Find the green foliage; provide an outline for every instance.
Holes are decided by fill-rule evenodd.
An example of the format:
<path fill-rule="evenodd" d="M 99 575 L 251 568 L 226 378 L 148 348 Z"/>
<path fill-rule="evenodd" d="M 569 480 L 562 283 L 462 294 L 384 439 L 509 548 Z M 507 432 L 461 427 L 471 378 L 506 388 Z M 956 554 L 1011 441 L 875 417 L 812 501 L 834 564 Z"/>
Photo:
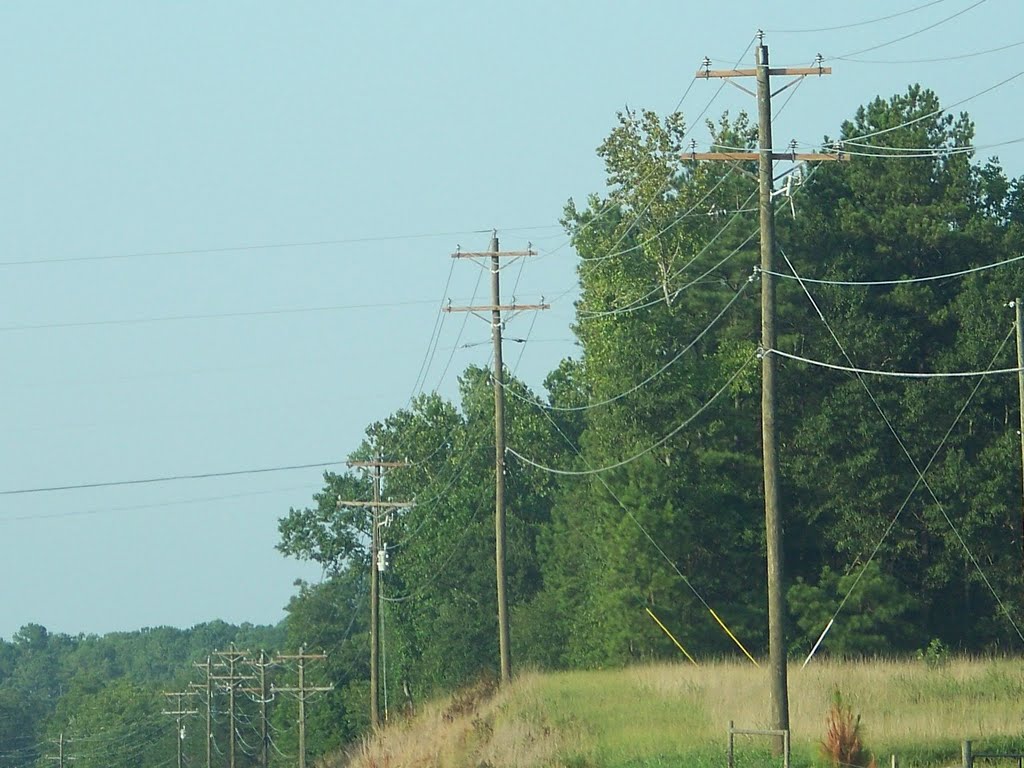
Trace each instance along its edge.
<path fill-rule="evenodd" d="M 606 171 L 606 189 L 565 206 L 563 222 L 579 257 L 580 293 L 573 327 L 582 353 L 549 373 L 541 398 L 513 378 L 506 385 L 507 443 L 541 463 L 577 474 L 549 474 L 507 455 L 508 559 L 514 663 L 548 669 L 617 666 L 679 654 L 643 609 L 653 609 L 699 659 L 738 653 L 716 616 L 756 655 L 767 650 L 759 379 L 755 356 L 760 342 L 756 190 L 751 164 L 693 163 L 684 159 L 688 133 L 684 115 L 625 110 L 596 151 Z M 1023 591 L 1014 382 L 1009 379 L 867 380 L 783 360 L 778 367 L 778 415 L 789 629 L 794 652 L 803 655 L 839 611 L 819 653 L 836 657 L 911 654 L 927 639 L 976 652 L 1006 642 L 1006 612 L 1017 616 Z M 1024 180 L 1008 178 L 995 159 L 979 164 L 960 149 L 974 142 L 970 117 L 944 115 L 935 92 L 914 86 L 858 108 L 837 135 L 859 151 L 852 161 L 810 168 L 792 199 L 795 213 L 778 215 L 779 268 L 826 280 L 883 280 L 954 272 L 1016 256 L 1024 249 Z M 418 502 L 389 521 L 386 536 L 391 562 L 382 579 L 391 701 L 415 700 L 465 684 L 496 665 L 496 603 L 494 593 L 492 383 L 489 370 L 472 366 L 462 373 L 458 403 L 427 394 L 370 428 L 353 457 L 409 457 L 410 466 L 388 474 L 385 494 Z M 866 287 L 778 280 L 778 349 L 825 361 L 845 362 L 836 338 L 857 366 L 884 370 L 965 371 L 1012 365 L 1006 294 L 1024 290 L 1024 267 L 1012 265 L 955 279 Z M 365 477 L 329 475 L 314 504 L 281 520 L 282 552 L 320 562 L 345 589 L 350 610 L 367 568 L 367 515 L 336 508 L 337 497 L 368 498 Z M 339 740 L 361 731 L 357 701 L 365 691 L 365 657 L 353 654 L 340 685 L 334 734 Z M 308 636 L 345 622 L 305 586 L 291 608 L 290 622 Z M 743 114 L 706 123 L 714 143 L 751 148 L 757 133 Z M 913 157 L 860 157 L 872 148 L 918 148 Z M 347 642 L 366 649 L 360 618 Z"/>
<path fill-rule="evenodd" d="M 931 639 L 926 647 L 917 651 L 916 658 L 930 668 L 936 668 L 947 665 L 949 661 L 949 651 L 945 644 L 937 638 Z"/>
<path fill-rule="evenodd" d="M 809 651 L 842 603 L 843 611 L 828 633 L 817 653 L 842 657 L 869 657 L 911 650 L 918 640 L 914 629 L 919 623 L 921 607 L 918 601 L 904 591 L 896 579 L 882 571 L 877 561 L 840 576 L 825 565 L 816 584 L 808 584 L 799 576 L 787 592 L 788 608 L 800 633 L 793 650 L 801 655 Z"/>

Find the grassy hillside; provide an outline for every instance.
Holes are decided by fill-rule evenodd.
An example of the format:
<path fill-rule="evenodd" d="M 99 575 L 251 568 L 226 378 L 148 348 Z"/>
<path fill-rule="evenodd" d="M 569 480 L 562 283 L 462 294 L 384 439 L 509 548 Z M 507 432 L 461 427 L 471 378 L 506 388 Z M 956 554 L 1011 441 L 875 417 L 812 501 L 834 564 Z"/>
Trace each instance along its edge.
<path fill-rule="evenodd" d="M 394 723 L 352 753 L 327 759 L 325 768 L 473 768 L 488 767 L 645 768 L 657 766 L 725 766 L 726 726 L 731 719 L 738 728 L 766 728 L 769 715 L 767 671 L 733 661 L 691 666 L 665 664 L 621 670 L 520 675 L 509 689 L 497 692 L 483 683 L 444 701 L 432 703 L 413 718 Z M 790 686 L 794 765 L 828 765 L 819 755 L 826 715 L 836 689 L 862 719 L 863 743 L 884 765 L 895 752 L 904 767 L 952 765 L 959 763 L 961 739 L 975 740 L 975 750 L 1024 750 L 1024 665 L 1015 659 L 957 660 L 933 667 L 920 662 L 815 663 L 806 669 L 790 668 Z M 737 736 L 737 768 L 782 763 L 769 758 L 767 741 Z"/>

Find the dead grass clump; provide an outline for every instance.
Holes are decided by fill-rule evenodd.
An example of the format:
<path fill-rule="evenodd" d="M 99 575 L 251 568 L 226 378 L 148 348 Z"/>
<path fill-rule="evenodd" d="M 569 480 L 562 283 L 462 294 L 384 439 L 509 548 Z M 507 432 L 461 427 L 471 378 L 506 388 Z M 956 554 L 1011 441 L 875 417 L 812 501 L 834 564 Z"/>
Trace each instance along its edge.
<path fill-rule="evenodd" d="M 453 694 L 449 703 L 442 713 L 442 719 L 446 722 L 453 722 L 455 719 L 478 711 L 484 703 L 492 699 L 497 689 L 497 682 L 491 675 L 481 678 L 474 683 L 457 691 Z"/>
<path fill-rule="evenodd" d="M 832 701 L 826 717 L 826 730 L 824 739 L 819 743 L 822 756 L 838 767 L 874 768 L 875 762 L 863 745 L 860 726 L 861 720 L 860 714 L 854 715 L 851 707 L 843 701 L 840 691 L 836 689 L 833 694 Z"/>

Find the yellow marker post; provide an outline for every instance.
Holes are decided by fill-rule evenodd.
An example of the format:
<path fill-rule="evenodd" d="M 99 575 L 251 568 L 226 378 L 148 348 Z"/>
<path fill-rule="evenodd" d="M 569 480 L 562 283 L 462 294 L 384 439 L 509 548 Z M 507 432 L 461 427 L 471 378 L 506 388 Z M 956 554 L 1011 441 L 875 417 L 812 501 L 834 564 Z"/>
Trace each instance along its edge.
<path fill-rule="evenodd" d="M 715 612 L 714 610 L 709 607 L 708 608 L 711 614 L 723 629 L 734 642 L 754 665 L 759 669 L 759 665 L 756 660 L 743 645 L 722 620 Z"/>
<path fill-rule="evenodd" d="M 697 663 L 695 660 L 678 641 L 667 628 L 649 608 L 644 608 L 650 616 L 665 633 L 674 643 L 690 662 L 697 666 Z"/>

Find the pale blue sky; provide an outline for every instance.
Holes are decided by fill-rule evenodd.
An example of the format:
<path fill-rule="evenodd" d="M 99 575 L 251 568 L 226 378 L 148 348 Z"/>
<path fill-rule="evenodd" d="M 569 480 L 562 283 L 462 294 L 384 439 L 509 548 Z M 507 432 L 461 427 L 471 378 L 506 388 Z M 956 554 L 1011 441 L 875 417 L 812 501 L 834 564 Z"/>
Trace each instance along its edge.
<path fill-rule="evenodd" d="M 773 63 L 802 65 L 895 40 L 965 11 L 930 30 L 859 56 L 886 61 L 956 56 L 1024 40 L 1024 6 L 1017 0 L 731 3 L 623 2 L 417 3 L 94 2 L 8 2 L 0 6 L 1 83 L 0 358 L 4 363 L 0 490 L 341 460 L 359 443 L 365 425 L 407 403 L 426 350 L 456 246 L 485 249 L 488 228 L 498 227 L 503 247 L 522 248 L 531 240 L 542 255 L 525 266 L 516 298 L 561 297 L 537 321 L 518 372 L 534 385 L 573 347 L 570 338 L 575 259 L 556 224 L 566 199 L 600 189 L 603 168 L 593 152 L 625 104 L 668 112 L 680 100 L 705 54 L 725 68 L 741 55 L 758 25 L 767 30 Z M 63 632 L 97 632 L 209 620 L 277 622 L 297 576 L 317 580 L 319 572 L 276 554 L 276 519 L 320 488 L 319 470 L 0 498 L 0 637 L 33 620 Z M 872 64 L 834 59 L 832 77 L 805 81 L 776 123 L 776 143 L 819 140 L 868 99 L 922 82 L 951 104 L 1019 73 L 1023 45 L 1000 52 L 942 63 Z M 452 345 L 487 341 L 487 325 L 448 318 L 425 385 L 451 395 L 460 369 L 487 360 L 487 344 L 459 349 L 443 374 Z M 1023 76 L 964 105 L 977 121 L 979 145 L 1018 139 Z M 456 266 L 448 296 L 468 300 L 478 273 L 464 261 Z M 349 306 L 361 308 L 114 324 L 85 323 Z M 704 109 L 719 83 L 697 82 L 682 105 L 689 117 Z M 710 111 L 754 109 L 742 92 L 726 87 Z M 995 149 L 1012 175 L 1024 174 L 1024 143 Z M 782 31 L 862 22 L 913 8 L 917 11 L 873 23 L 813 34 Z M 363 238 L 394 239 L 243 250 L 222 249 Z M 531 318 L 513 322 L 509 335 L 525 336 Z M 510 344 L 506 359 L 515 365 L 521 348 Z"/>

